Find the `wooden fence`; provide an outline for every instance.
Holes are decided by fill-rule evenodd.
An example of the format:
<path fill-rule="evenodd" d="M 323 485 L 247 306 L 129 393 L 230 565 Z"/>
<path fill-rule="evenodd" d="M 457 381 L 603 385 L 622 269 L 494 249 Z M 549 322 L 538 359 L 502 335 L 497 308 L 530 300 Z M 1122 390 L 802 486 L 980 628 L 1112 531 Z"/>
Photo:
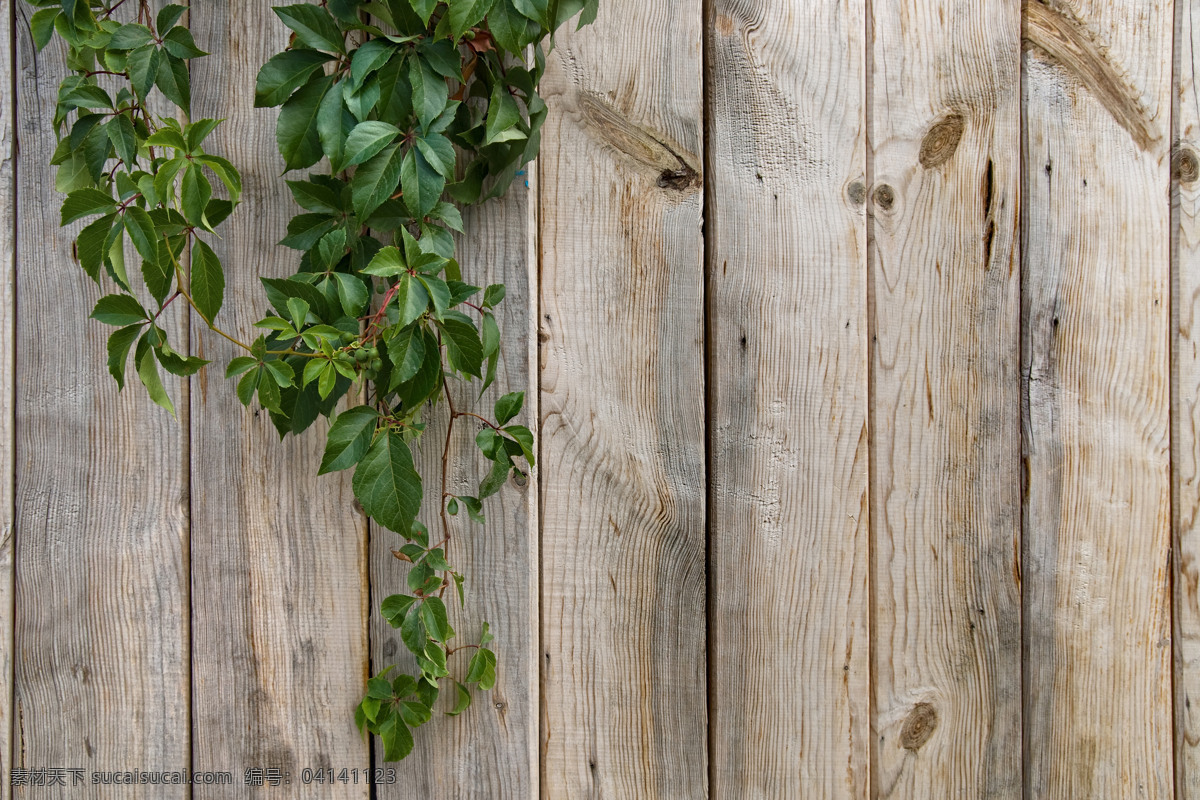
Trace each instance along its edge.
<path fill-rule="evenodd" d="M 468 630 L 489 619 L 502 661 L 498 685 L 459 719 L 435 718 L 389 783 L 367 788 L 364 771 L 387 764 L 358 737 L 351 716 L 367 675 L 402 649 L 375 607 L 401 580 L 391 537 L 356 512 L 344 474 L 317 477 L 321 432 L 280 443 L 266 415 L 242 408 L 220 374 L 232 351 L 194 322 L 169 334 L 215 362 L 209 373 L 174 383 L 178 422 L 106 375 L 101 325 L 83 319 L 98 290 L 70 260 L 71 231 L 59 231 L 49 120 L 63 61 L 57 45 L 35 55 L 26 4 L 3 0 L 0 129 L 0 403 L 0 677 L 0 757 L 5 797 L 220 798 L 245 797 L 649 799 L 1200 798 L 1200 392 L 1200 103 L 1193 49 L 1200 41 L 1200 0 L 603 0 L 597 24 L 560 37 L 543 87 L 551 108 L 540 159 L 505 198 L 471 213 L 462 264 L 472 280 L 508 282 L 501 389 L 529 392 L 524 421 L 540 432 L 537 480 L 504 489 L 484 530 L 463 528 L 454 557 L 471 577 Z M 227 117 L 213 145 L 245 171 L 247 205 L 228 223 L 220 255 L 230 266 L 226 325 L 245 330 L 264 307 L 256 277 L 294 272 L 294 253 L 274 246 L 294 208 L 280 184 L 273 111 L 252 109 L 253 74 L 287 39 L 264 0 L 191 0 L 191 28 L 210 56 L 195 63 L 195 115 Z M 92 786 L 93 775 L 126 770 L 229 772 L 231 784 Z M 358 782 L 304 784 L 305 770 L 345 768 Z M 454 482 L 472 483 L 470 431 L 463 430 Z M 246 785 L 247 770 L 265 770 L 263 788 Z M 65 776 L 68 788 L 22 785 Z"/>

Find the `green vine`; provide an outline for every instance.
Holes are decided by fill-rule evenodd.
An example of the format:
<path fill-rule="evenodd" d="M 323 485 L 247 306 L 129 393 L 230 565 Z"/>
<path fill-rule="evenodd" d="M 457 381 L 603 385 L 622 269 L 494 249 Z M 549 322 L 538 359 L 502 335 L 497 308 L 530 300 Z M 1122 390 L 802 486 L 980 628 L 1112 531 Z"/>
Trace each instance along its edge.
<path fill-rule="evenodd" d="M 473 642 L 454 646 L 447 589 L 464 604 L 464 577 L 448 559 L 450 517 L 462 513 L 484 524 L 483 501 L 534 464 L 533 434 L 512 421 L 523 408 L 523 392 L 504 394 L 495 404 L 491 420 L 455 406 L 451 382 L 479 380 L 481 396 L 495 378 L 501 338 L 494 311 L 506 295 L 502 283 L 480 288 L 462 280 L 451 232 L 464 230 L 459 207 L 501 195 L 536 152 L 547 107 L 536 91 L 546 63 L 543 42 L 580 11 L 580 27 L 595 18 L 597 0 L 330 0 L 273 9 L 292 33 L 288 48 L 264 64 L 256 80 L 255 106 L 281 106 L 276 138 L 288 172 L 329 165 L 287 185 L 300 208 L 280 244 L 301 252 L 298 273 L 286 279 L 260 278 L 275 314 L 254 323 L 260 332 L 250 342 L 215 325 L 226 294 L 223 264 L 207 240 L 240 203 L 241 177 L 233 164 L 203 147 L 219 120 L 190 120 L 189 60 L 205 55 L 181 21 L 188 9 L 170 4 L 153 14 L 147 1 L 99 0 L 32 0 L 31 34 L 40 50 L 57 34 L 66 42 L 68 75 L 60 85 L 53 123 L 58 133 L 56 188 L 64 194 L 61 225 L 88 219 L 75 241 L 75 260 L 96 283 L 111 286 L 90 316 L 117 329 L 108 340 L 108 368 L 123 389 L 130 352 L 140 381 L 154 401 L 175 414 L 159 372 L 190 376 L 210 362 L 172 349 L 158 318 L 186 304 L 215 332 L 246 352 L 227 365 L 241 403 L 265 408 L 281 436 L 303 432 L 322 414 L 332 420 L 319 473 L 353 468 L 352 490 L 368 516 L 404 539 L 393 555 L 410 564 L 406 592 L 384 598 L 380 610 L 416 659 L 416 674 L 396 674 L 392 665 L 371 679 L 354 716 L 360 730 L 381 736 L 386 761 L 404 758 L 414 746 L 411 730 L 430 720 L 444 680 L 453 692 L 451 716 L 469 707 L 472 685 L 487 691 L 496 681 L 496 660 L 486 622 Z M 424 489 L 410 450 L 425 428 L 425 413 L 444 399 L 450 415 L 442 456 L 437 535 L 419 520 Z M 480 425 L 475 444 L 492 465 L 473 497 L 448 492 L 449 451 L 455 423 L 465 417 Z M 146 106 L 155 89 L 181 111 L 177 118 L 153 115 Z M 465 673 L 451 674 L 450 657 L 469 650 Z M 140 258 L 140 281 L 131 279 L 126 250 Z M 368 401 L 337 410 L 343 398 Z"/>

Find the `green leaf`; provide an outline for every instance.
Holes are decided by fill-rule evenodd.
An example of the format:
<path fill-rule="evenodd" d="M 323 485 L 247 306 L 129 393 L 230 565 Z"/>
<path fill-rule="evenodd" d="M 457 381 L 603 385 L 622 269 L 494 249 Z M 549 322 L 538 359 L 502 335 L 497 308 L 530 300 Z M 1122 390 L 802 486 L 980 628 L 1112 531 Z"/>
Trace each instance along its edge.
<path fill-rule="evenodd" d="M 437 4 L 437 0 L 408 0 L 412 9 L 420 19 L 424 26 L 428 25 L 433 12 Z"/>
<path fill-rule="evenodd" d="M 137 151 L 137 138 L 133 123 L 126 114 L 116 114 L 105 126 L 107 135 L 112 143 L 118 156 L 127 167 L 132 169 L 136 161 Z"/>
<path fill-rule="evenodd" d="M 482 690 L 488 691 L 494 686 L 496 678 L 495 670 L 496 664 L 495 652 L 481 646 L 473 655 L 468 666 L 467 682 L 476 682 Z"/>
<path fill-rule="evenodd" d="M 129 206 L 124 211 L 126 229 L 138 253 L 147 260 L 155 260 L 158 256 L 158 238 L 156 234 L 154 224 L 148 213 L 142 209 L 135 206 Z"/>
<path fill-rule="evenodd" d="M 280 245 L 304 251 L 311 249 L 326 234 L 334 228 L 336 223 L 333 218 L 325 214 L 304 214 L 293 217 L 288 224 L 288 236 L 281 240 Z"/>
<path fill-rule="evenodd" d="M 497 493 L 503 486 L 507 480 L 512 465 L 507 462 L 507 457 L 502 449 L 501 454 L 502 460 L 493 462 L 491 470 L 480 483 L 479 495 L 480 499 L 485 499 Z"/>
<path fill-rule="evenodd" d="M 259 362 L 257 358 L 250 356 L 234 357 L 230 362 L 225 373 L 225 377 L 228 378 L 244 373 L 252 367 L 257 366 Z"/>
<path fill-rule="evenodd" d="M 531 467 L 535 464 L 535 457 L 533 449 L 534 442 L 532 433 L 528 428 L 518 425 L 511 425 L 504 428 L 505 432 L 509 433 L 519 444 L 523 454 Z"/>
<path fill-rule="evenodd" d="M 167 251 L 168 245 L 166 240 L 160 239 L 158 243 L 159 256 L 152 260 L 142 259 L 142 276 L 147 288 L 156 301 L 161 304 L 169 292 L 175 275 L 174 266 L 171 257 L 172 253 Z M 176 256 L 181 252 L 178 246 L 173 249 Z"/>
<path fill-rule="evenodd" d="M 124 376 L 128 354 L 142 327 L 139 323 L 121 328 L 110 335 L 107 342 L 108 362 L 107 361 L 109 371 L 118 384 L 119 389 L 124 389 Z"/>
<path fill-rule="evenodd" d="M 367 454 L 358 465 L 352 481 L 353 491 L 367 514 L 388 529 L 399 532 L 408 531 L 420 508 L 422 495 L 421 478 L 414 468 L 410 449 L 398 433 L 388 430 L 375 438 Z"/>
<path fill-rule="evenodd" d="M 163 45 L 167 52 L 176 57 L 183 59 L 190 59 L 206 55 L 208 54 L 196 46 L 191 32 L 186 27 L 173 27 L 163 37 Z"/>
<path fill-rule="evenodd" d="M 406 326 L 413 322 L 425 312 L 429 303 L 429 296 L 425 288 L 419 280 L 406 273 L 399 278 L 395 297 L 395 301 L 399 315 L 398 325 Z"/>
<path fill-rule="evenodd" d="M 437 203 L 445 187 L 445 178 L 434 169 L 416 147 L 408 150 L 403 159 L 400 177 L 404 203 L 414 217 L 421 218 L 430 212 Z"/>
<path fill-rule="evenodd" d="M 111 214 L 117 207 L 111 196 L 97 189 L 91 188 L 84 188 L 70 193 L 62 205 L 60 225 L 64 226 L 81 218 L 96 214 Z"/>
<path fill-rule="evenodd" d="M 304 300 L 300 298 L 288 298 L 287 305 L 293 325 L 296 330 L 300 330 L 305 325 L 310 309 L 310 305 Z"/>
<path fill-rule="evenodd" d="M 524 138 L 525 134 L 514 128 L 521 119 L 520 111 L 506 84 L 498 81 L 493 87 L 489 104 L 485 130 L 486 130 L 485 145 L 517 138 Z"/>
<path fill-rule="evenodd" d="M 131 51 L 127 59 L 126 70 L 133 88 L 139 97 L 144 100 L 156 82 L 162 57 L 159 49 L 156 45 L 149 44 Z"/>
<path fill-rule="evenodd" d="M 415 603 L 406 613 L 400 627 L 402 641 L 411 652 L 418 655 L 424 652 L 426 637 L 420 618 L 419 605 Z M 410 571 L 410 586 L 412 582 L 411 575 L 416 569 Z"/>
<path fill-rule="evenodd" d="M 333 166 L 334 171 L 339 171 L 347 167 L 359 164 L 373 157 L 401 135 L 401 131 L 395 126 L 385 122 L 372 120 L 358 123 L 346 138 L 341 162 Z"/>
<path fill-rule="evenodd" d="M 424 359 L 424 337 L 422 329 L 417 325 L 410 325 L 404 328 L 387 343 L 389 358 L 393 366 L 390 390 L 400 383 L 407 381 L 415 376 Z"/>
<path fill-rule="evenodd" d="M 181 190 L 180 194 L 181 208 L 185 219 L 190 223 L 205 230 L 212 230 L 204 215 L 208 204 L 212 196 L 211 185 L 198 165 L 192 163 L 182 172 Z"/>
<path fill-rule="evenodd" d="M 403 701 L 399 707 L 400 715 L 407 724 L 413 727 L 416 727 L 429 721 L 432 715 L 431 709 L 422 703 L 414 701 Z"/>
<path fill-rule="evenodd" d="M 489 358 L 498 352 L 500 341 L 500 334 L 499 329 L 493 314 L 489 312 L 485 312 L 482 317 L 481 328 L 482 354 L 484 358 Z"/>
<path fill-rule="evenodd" d="M 264 286 L 268 299 L 276 310 L 282 315 L 288 314 L 287 303 L 288 298 L 299 298 L 306 301 L 317 317 L 324 319 L 329 317 L 326 301 L 323 295 L 312 285 L 299 280 L 288 279 L 260 278 L 260 281 Z"/>
<path fill-rule="evenodd" d="M 388 246 L 380 249 L 366 266 L 361 269 L 361 273 L 383 277 L 393 277 L 407 272 L 407 266 L 398 248 L 394 246 Z"/>
<path fill-rule="evenodd" d="M 417 602 L 417 597 L 397 594 L 385 598 L 381 605 L 381 614 L 395 628 L 400 627 L 406 614 L 413 604 Z"/>
<path fill-rule="evenodd" d="M 384 39 L 373 39 L 366 42 L 354 52 L 351 62 L 351 77 L 352 85 L 356 88 L 361 87 L 365 78 L 372 72 L 378 69 L 388 61 L 396 51 L 393 44 Z"/>
<path fill-rule="evenodd" d="M 524 391 L 508 393 L 504 395 L 497 400 L 494 407 L 494 411 L 498 426 L 503 426 L 519 414 L 523 405 L 524 397 Z"/>
<path fill-rule="evenodd" d="M 470 692 L 468 688 L 458 681 L 453 681 L 456 688 L 456 701 L 451 711 L 445 712 L 447 716 L 458 716 L 470 706 L 471 700 Z"/>
<path fill-rule="evenodd" d="M 420 610 L 422 621 L 429 636 L 440 641 L 445 642 L 454 636 L 454 629 L 449 625 L 445 606 L 441 599 L 435 596 L 425 598 Z"/>
<path fill-rule="evenodd" d="M 389 146 L 360 166 L 351 180 L 352 198 L 356 215 L 363 221 L 395 192 L 401 177 L 401 164 L 404 159 L 404 154 L 400 144 L 396 143 Z"/>
<path fill-rule="evenodd" d="M 295 375 L 294 371 L 290 365 L 285 361 L 279 360 L 266 361 L 264 365 L 268 372 L 269 371 L 275 382 L 280 388 L 290 387 L 294 385 Z"/>
<path fill-rule="evenodd" d="M 257 74 L 254 107 L 271 107 L 280 105 L 286 101 L 296 89 L 308 82 L 309 78 L 332 58 L 327 54 L 307 49 L 295 49 L 285 51 L 274 56 L 265 63 Z"/>
<path fill-rule="evenodd" d="M 443 334 L 443 340 L 447 346 L 447 353 L 451 367 L 471 376 L 479 377 L 482 364 L 482 345 L 474 326 L 469 322 L 452 317 L 448 318 L 438 324 Z"/>
<path fill-rule="evenodd" d="M 257 390 L 261 375 L 261 368 L 249 370 L 238 383 L 236 390 L 237 395 L 240 401 L 244 406 L 248 406 L 253 399 L 256 388 Z"/>
<path fill-rule="evenodd" d="M 504 284 L 492 284 L 487 287 L 484 292 L 483 305 L 488 308 L 493 308 L 503 301 L 506 294 L 506 290 Z"/>
<path fill-rule="evenodd" d="M 178 21 L 187 10 L 185 6 L 174 4 L 170 4 L 165 6 L 158 12 L 155 23 L 156 29 L 161 34 L 170 30 Z"/>
<path fill-rule="evenodd" d="M 482 21 L 493 5 L 494 0 L 452 0 L 449 5 L 449 19 L 452 39 L 456 40 L 461 39 L 467 31 Z"/>
<path fill-rule="evenodd" d="M 193 246 L 191 256 L 191 296 L 201 314 L 211 323 L 218 313 L 222 305 L 225 282 L 222 266 L 217 256 L 205 242 L 197 238 Z"/>
<path fill-rule="evenodd" d="M 100 298 L 89 317 L 108 325 L 125 326 L 144 321 L 150 317 L 134 297 L 122 294 L 111 294 Z"/>
<path fill-rule="evenodd" d="M 334 273 L 333 277 L 337 283 L 339 301 L 345 314 L 350 317 L 357 318 L 365 311 L 370 297 L 369 289 L 360 278 L 344 273 Z"/>
<path fill-rule="evenodd" d="M 307 167 L 317 163 L 323 155 L 318 130 L 318 115 L 323 99 L 333 84 L 334 78 L 330 76 L 315 76 L 284 103 L 279 115 L 276 130 L 277 145 L 285 161 L 285 171 Z M 292 6 L 291 8 L 299 8 L 304 6 Z"/>
<path fill-rule="evenodd" d="M 447 283 L 434 275 L 420 275 L 418 279 L 427 291 L 434 306 L 434 318 L 440 321 L 448 310 L 450 299 L 450 291 Z"/>
<path fill-rule="evenodd" d="M 29 22 L 30 29 L 36 49 L 41 52 L 53 36 L 55 22 L 62 12 L 59 8 L 50 7 L 41 9 L 33 14 Z"/>
<path fill-rule="evenodd" d="M 344 37 L 333 17 L 323 8 L 307 3 L 271 8 L 286 26 L 295 31 L 299 40 L 313 49 L 345 53 Z"/>
<path fill-rule="evenodd" d="M 157 365 L 147 333 L 139 340 L 135 353 L 135 361 L 139 378 L 153 401 L 165 409 L 174 417 L 175 413 L 173 405 L 162 384 Z"/>
<path fill-rule="evenodd" d="M 384 747 L 384 761 L 397 761 L 401 760 L 411 753 L 414 744 L 412 735 L 405 723 L 397 716 L 391 716 L 382 726 L 379 734 Z"/>
<path fill-rule="evenodd" d="M 123 25 L 114 32 L 109 42 L 109 48 L 116 50 L 133 50 L 149 43 L 154 40 L 153 33 L 144 25 L 132 23 Z"/>
<path fill-rule="evenodd" d="M 115 213 L 107 215 L 88 224 L 80 233 L 77 240 L 77 253 L 80 265 L 88 276 L 98 282 L 100 267 L 103 263 L 104 256 L 107 251 L 108 238 L 114 223 L 118 218 Z"/>
<path fill-rule="evenodd" d="M 329 430 L 326 446 L 318 474 L 322 474 L 348 468 L 359 463 L 369 450 L 379 415 L 372 407 L 363 405 L 351 408 L 340 414 Z"/>
<path fill-rule="evenodd" d="M 447 180 L 453 179 L 456 161 L 456 154 L 453 146 L 449 139 L 440 134 L 431 134 L 416 140 L 415 144 L 430 166 Z"/>
<path fill-rule="evenodd" d="M 156 84 L 166 97 L 182 109 L 186 114 L 190 114 L 190 80 L 187 66 L 184 61 L 168 53 L 162 53 L 156 75 Z"/>
<path fill-rule="evenodd" d="M 346 106 L 343 92 L 338 91 L 336 86 L 325 95 L 318 110 L 317 123 L 318 136 L 323 151 L 332 164 L 340 165 L 343 159 L 344 146 L 347 137 L 357 121 Z"/>
<path fill-rule="evenodd" d="M 298 181 L 288 180 L 286 182 L 296 203 L 306 210 L 326 214 L 337 214 L 341 212 L 340 199 L 333 189 L 328 186 L 318 184 L 308 181 Z"/>
<path fill-rule="evenodd" d="M 199 357 L 183 356 L 170 350 L 165 344 L 155 351 L 161 365 L 169 372 L 178 376 L 189 376 L 195 374 L 202 368 L 210 362 Z"/>
<path fill-rule="evenodd" d="M 412 88 L 412 99 L 413 107 L 422 128 L 427 129 L 446 107 L 449 93 L 446 80 L 435 72 L 423 58 L 409 58 L 409 78 Z"/>

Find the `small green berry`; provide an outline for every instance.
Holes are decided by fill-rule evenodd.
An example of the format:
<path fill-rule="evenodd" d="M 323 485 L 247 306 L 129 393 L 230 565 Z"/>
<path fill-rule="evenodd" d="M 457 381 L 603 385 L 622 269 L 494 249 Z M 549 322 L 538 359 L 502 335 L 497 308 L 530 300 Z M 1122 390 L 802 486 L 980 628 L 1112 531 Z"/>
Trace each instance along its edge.
<path fill-rule="evenodd" d="M 379 349 L 374 346 L 367 348 L 367 353 L 371 359 L 375 359 L 379 358 Z"/>
<path fill-rule="evenodd" d="M 369 353 L 364 349 L 359 349 L 354 352 L 354 357 L 357 362 L 361 364 L 369 361 L 370 357 Z"/>
<path fill-rule="evenodd" d="M 382 360 L 379 358 L 374 358 L 370 360 L 369 369 L 374 372 L 380 370 L 382 367 Z"/>

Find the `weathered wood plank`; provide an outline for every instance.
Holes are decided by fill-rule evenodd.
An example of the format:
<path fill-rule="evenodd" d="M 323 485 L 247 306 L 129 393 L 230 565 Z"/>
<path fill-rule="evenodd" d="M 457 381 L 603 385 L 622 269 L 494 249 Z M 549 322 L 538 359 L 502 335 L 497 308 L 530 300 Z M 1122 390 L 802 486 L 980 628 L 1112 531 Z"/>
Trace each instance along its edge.
<path fill-rule="evenodd" d="M 1172 797 L 1172 737 L 1168 553 L 1170 533 L 1168 294 L 1172 3 L 1161 0 L 1130 4 L 1075 0 L 1025 6 L 1025 192 L 1022 331 L 1027 489 L 1023 533 L 1026 793 L 1026 797 Z"/>
<path fill-rule="evenodd" d="M 20 144 L 16 210 L 19 254 L 16 398 L 16 574 L 14 768 L 79 767 L 88 773 L 134 769 L 181 770 L 189 767 L 188 614 L 188 408 L 185 382 L 167 375 L 163 382 L 176 403 L 178 421 L 151 403 L 130 368 L 128 389 L 120 394 L 106 368 L 105 337 L 113 330 L 85 318 L 98 297 L 114 287 L 106 280 L 102 291 L 72 262 L 71 241 L 83 223 L 64 230 L 57 226 L 62 196 L 55 191 L 54 169 L 47 166 L 56 141 L 50 124 L 66 47 L 57 39 L 38 55 L 29 33 L 30 6 L 16 4 L 17 109 Z M 185 786 L 70 786 L 31 790 L 41 796 L 137 798 L 187 798 Z M 172 343 L 182 347 L 188 334 L 181 316 L 160 319 Z"/>
<path fill-rule="evenodd" d="M 366 769 L 370 753 L 353 724 L 353 709 L 362 696 L 368 665 L 366 523 L 354 509 L 348 471 L 316 478 L 327 423 L 320 419 L 305 435 L 280 440 L 265 411 L 243 408 L 221 375 L 234 350 L 194 320 L 195 349 L 215 362 L 193 382 L 193 592 L 194 768 L 234 770 L 238 790 L 196 788 L 195 797 L 248 796 L 254 791 L 240 782 L 247 767 L 274 767 L 289 772 L 294 793 L 318 792 L 300 787 L 303 768 Z M 227 267 L 227 301 L 218 323 L 234 331 L 248 332 L 267 307 L 258 276 L 287 276 L 297 271 L 297 253 L 276 246 L 296 208 L 278 175 L 283 171 L 274 136 L 276 109 L 253 109 L 253 76 L 260 64 L 287 45 L 288 32 L 264 2 L 222 2 L 198 4 L 190 22 L 198 44 L 213 53 L 193 65 L 194 115 L 227 118 L 207 145 L 242 169 L 246 204 L 224 226 L 218 252 Z M 363 783 L 338 787 L 338 797 L 367 797 L 369 788 Z"/>
<path fill-rule="evenodd" d="M 1176 796 L 1179 800 L 1200 800 L 1200 684 L 1200 459 L 1200 247 L 1200 111 L 1197 96 L 1197 47 L 1200 34 L 1200 1 L 1180 0 L 1176 3 L 1175 64 L 1173 127 L 1171 139 L 1175 144 L 1172 175 L 1172 361 L 1171 410 L 1173 437 L 1173 520 L 1175 700 L 1175 742 Z"/>
<path fill-rule="evenodd" d="M 13 544 L 14 520 L 13 516 L 15 391 L 14 339 L 15 335 L 16 175 L 16 144 L 14 122 L 17 83 L 11 58 L 5 58 L 0 65 L 0 83 L 8 97 L 0 103 L 0 209 L 4 209 L 0 223 L 0 626 L 0 800 L 11 798 L 11 767 L 13 720 L 12 706 L 13 648 L 13 587 L 14 575 Z M 15 53 L 14 0 L 0 0 L 0 42 L 5 42 L 7 54 Z"/>
<path fill-rule="evenodd" d="M 705 637 L 705 473 L 703 347 L 701 4 L 698 0 L 666 0 L 654 3 L 601 3 L 599 21 L 578 34 L 566 30 L 557 41 L 543 86 L 550 106 L 542 147 L 541 419 L 542 493 L 543 797 L 705 797 L 707 791 Z"/>
<path fill-rule="evenodd" d="M 802 15 L 775 3 L 717 0 L 707 23 L 709 172 L 707 205 L 711 451 L 710 578 L 712 796 L 719 798 L 869 797 L 869 739 L 867 374 L 865 40 L 864 2 L 809 3 Z"/>
<path fill-rule="evenodd" d="M 1017 236 L 1020 189 L 1020 8 L 1018 0 L 967 5 L 939 0 L 873 3 L 872 103 L 872 279 L 873 311 L 871 495 L 873 584 L 873 791 L 880 797 L 1021 797 L 1020 587 L 1017 562 L 1020 536 L 1019 260 Z"/>
<path fill-rule="evenodd" d="M 522 487 L 511 481 L 499 494 L 485 501 L 486 526 L 471 523 L 464 512 L 449 518 L 452 538 L 446 555 L 466 579 L 466 608 L 460 611 L 457 601 L 448 603 L 460 645 L 477 640 L 483 620 L 489 623 L 498 657 L 497 684 L 490 693 L 475 692 L 471 708 L 456 719 L 439 716 L 414 732 L 415 751 L 397 767 L 398 783 L 377 787 L 380 800 L 422 797 L 470 800 L 479 797 L 534 800 L 538 795 L 538 743 L 539 718 L 537 470 Z M 458 237 L 458 256 L 465 281 L 479 286 L 504 282 L 508 296 L 499 311 L 502 356 L 494 386 L 477 402 L 479 383 L 449 382 L 456 409 L 491 416 L 496 397 L 511 391 L 526 391 L 525 409 L 515 422 L 532 428 L 537 417 L 536 272 L 536 186 L 531 176 L 518 178 L 503 198 L 463 211 L 466 235 Z M 416 666 L 397 633 L 377 612 L 382 598 L 405 589 L 408 567 L 390 554 L 402 541 L 385 529 L 371 525 L 372 575 L 371 643 L 373 673 L 396 662 L 412 674 Z M 424 480 L 425 495 L 421 517 L 436 539 L 440 538 L 441 464 L 449 410 L 443 404 L 423 435 L 415 463 Z M 487 466 L 473 441 L 479 426 L 462 416 L 455 424 L 449 459 L 448 491 L 474 497 Z M 462 677 L 472 650 L 451 657 L 451 671 Z M 376 745 L 375 763 L 383 767 L 382 748 Z"/>

